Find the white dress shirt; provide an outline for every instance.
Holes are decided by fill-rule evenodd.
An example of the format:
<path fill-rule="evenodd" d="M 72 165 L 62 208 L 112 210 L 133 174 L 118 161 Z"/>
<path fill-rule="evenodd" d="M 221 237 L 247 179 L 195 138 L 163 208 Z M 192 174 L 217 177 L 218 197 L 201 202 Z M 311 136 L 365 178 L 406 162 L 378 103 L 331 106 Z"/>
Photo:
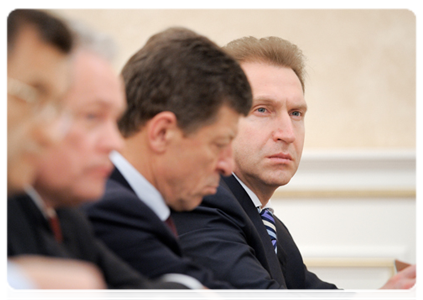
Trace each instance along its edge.
<path fill-rule="evenodd" d="M 260 213 L 262 209 L 267 208 L 272 212 L 273 215 L 274 211 L 271 204 L 271 200 L 269 198 L 269 200 L 265 207 L 262 207 L 262 204 L 256 194 L 249 188 L 233 173 L 233 175 L 238 181 L 247 193 L 254 204 L 257 208 L 259 213 Z"/>
<path fill-rule="evenodd" d="M 116 151 L 112 151 L 110 154 L 110 158 L 113 163 L 127 181 L 138 197 L 142 201 L 164 222 L 170 215 L 170 210 L 162 196 L 158 190 L 140 173 L 119 153 Z"/>
<path fill-rule="evenodd" d="M 4 262 L 4 292 L 6 300 L 40 300 L 42 299 L 40 291 L 34 282 L 25 273 L 25 271 L 20 268 L 19 265 L 13 262 L 6 258 Z"/>

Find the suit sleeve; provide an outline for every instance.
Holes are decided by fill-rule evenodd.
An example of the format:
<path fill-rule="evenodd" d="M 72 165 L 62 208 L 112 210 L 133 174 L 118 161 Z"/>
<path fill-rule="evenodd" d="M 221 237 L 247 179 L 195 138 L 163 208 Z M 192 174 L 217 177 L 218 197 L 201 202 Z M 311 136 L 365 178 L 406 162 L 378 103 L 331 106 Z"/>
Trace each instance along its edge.
<path fill-rule="evenodd" d="M 81 215 L 81 221 L 72 223 L 81 225 L 84 221 L 85 225 L 74 231 L 81 233 L 81 230 L 84 230 L 84 235 L 87 234 L 92 238 L 86 240 L 85 248 L 80 251 L 85 252 L 89 251 L 91 256 L 89 260 L 99 267 L 103 275 L 107 285 L 110 300 L 146 300 L 158 295 L 166 295 L 170 296 L 172 300 L 194 299 L 199 300 L 204 300 L 205 298 L 186 287 L 177 283 L 156 281 L 151 281 L 145 277 L 139 274 L 111 251 L 99 240 L 95 238 L 87 221 Z"/>
<path fill-rule="evenodd" d="M 138 198 L 131 199 L 127 198 L 116 201 L 116 199 L 107 198 L 98 203 L 89 207 L 84 208 L 94 228 L 96 236 L 100 238 L 110 249 L 140 273 L 154 279 L 168 273 L 181 273 L 186 274 L 198 267 L 187 259 L 184 259 L 169 248 L 169 243 L 172 243 L 165 231 L 165 224 L 156 217 L 152 217 L 153 212 L 147 207 L 142 204 Z M 175 247 L 179 247 L 175 239 L 173 242 Z"/>
<path fill-rule="evenodd" d="M 204 206 L 200 206 L 191 212 L 172 214 L 180 234 L 180 240 L 183 251 L 195 261 L 212 270 L 216 278 L 231 283 L 235 288 L 244 289 L 280 289 L 284 287 L 272 278 L 255 256 L 255 250 L 249 246 L 249 240 L 250 236 L 242 229 L 247 225 L 243 223 L 242 218 L 237 219 L 235 215 L 230 215 L 218 209 Z"/>
<path fill-rule="evenodd" d="M 148 278 L 156 279 L 165 274 L 172 273 L 178 273 L 187 275 L 193 277 L 209 288 L 219 289 L 220 288 L 232 288 L 229 284 L 214 280 L 211 272 L 196 264 L 186 257 L 182 257 L 179 245 L 175 238 L 169 240 L 169 232 L 162 221 L 158 219 L 150 209 L 141 203 L 141 201 L 134 195 L 126 195 L 125 197 L 109 194 L 114 197 L 107 197 L 94 205 L 84 208 L 91 221 L 97 236 L 115 253 L 136 270 Z"/>
<path fill-rule="evenodd" d="M 277 218 L 275 218 L 278 238 L 278 243 L 282 246 L 278 248 L 278 258 L 284 274 L 285 274 L 286 284 L 289 289 L 337 289 L 336 285 L 321 280 L 313 273 L 307 270 L 307 268 L 304 263 L 300 252 L 293 238 L 284 224 Z"/>

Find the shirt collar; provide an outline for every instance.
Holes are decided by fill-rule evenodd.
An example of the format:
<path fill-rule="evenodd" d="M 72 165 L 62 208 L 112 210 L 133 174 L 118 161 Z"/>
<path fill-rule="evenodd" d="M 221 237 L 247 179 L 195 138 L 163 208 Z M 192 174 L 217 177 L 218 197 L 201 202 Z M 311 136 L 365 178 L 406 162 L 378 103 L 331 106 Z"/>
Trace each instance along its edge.
<path fill-rule="evenodd" d="M 51 207 L 47 207 L 45 203 L 42 199 L 38 192 L 31 186 L 26 186 L 24 190 L 25 190 L 26 193 L 30 198 L 36 205 L 46 219 L 52 218 L 53 217 L 57 217 L 56 210 Z"/>
<path fill-rule="evenodd" d="M 259 214 L 260 213 L 262 209 L 267 208 L 273 213 L 274 211 L 271 204 L 271 200 L 269 198 L 269 200 L 265 207 L 262 207 L 262 205 L 259 199 L 256 194 L 241 181 L 235 174 L 236 173 L 232 173 L 233 175 L 238 181 L 247 193 L 250 198 L 255 206 L 258 210 Z"/>
<path fill-rule="evenodd" d="M 112 151 L 109 156 L 111 160 L 115 166 L 120 172 L 134 191 L 140 200 L 146 204 L 163 222 L 170 216 L 170 210 L 159 191 L 139 172 L 119 153 L 116 151 Z"/>

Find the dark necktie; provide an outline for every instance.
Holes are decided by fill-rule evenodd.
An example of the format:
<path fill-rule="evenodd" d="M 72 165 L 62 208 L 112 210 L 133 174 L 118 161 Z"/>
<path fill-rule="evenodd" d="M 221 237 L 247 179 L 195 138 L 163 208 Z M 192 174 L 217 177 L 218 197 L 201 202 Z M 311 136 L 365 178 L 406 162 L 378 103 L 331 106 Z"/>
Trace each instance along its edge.
<path fill-rule="evenodd" d="M 176 236 L 174 237 L 178 237 L 177 231 L 173 221 L 171 217 L 169 215 L 168 219 L 165 220 L 165 222 L 170 229 L 173 233 Z"/>
<path fill-rule="evenodd" d="M 265 226 L 267 232 L 270 238 L 275 251 L 276 254 L 277 252 L 277 243 L 276 232 L 275 221 L 273 217 L 272 213 L 267 207 L 260 212 L 260 215 Z"/>
<path fill-rule="evenodd" d="M 57 242 L 59 242 L 59 243 L 63 241 L 63 238 L 59 220 L 55 211 L 53 208 L 48 208 L 47 211 L 48 220 L 52 231 Z"/>

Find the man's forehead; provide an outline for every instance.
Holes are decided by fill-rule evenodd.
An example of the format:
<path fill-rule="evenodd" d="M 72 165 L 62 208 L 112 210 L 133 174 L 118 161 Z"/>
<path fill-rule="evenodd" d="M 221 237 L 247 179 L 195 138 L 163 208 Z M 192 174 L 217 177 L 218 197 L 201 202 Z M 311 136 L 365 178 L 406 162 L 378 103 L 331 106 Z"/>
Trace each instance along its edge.
<path fill-rule="evenodd" d="M 243 69 L 246 74 L 252 88 L 253 96 L 253 104 L 260 103 L 272 105 L 277 105 L 280 101 L 288 99 L 302 106 L 306 106 L 301 83 L 298 77 L 292 69 L 285 67 L 277 66 L 266 63 L 252 62 L 242 64 Z"/>
<path fill-rule="evenodd" d="M 123 110 L 126 104 L 125 101 L 124 90 L 122 86 L 122 81 L 114 71 L 110 63 L 101 57 L 89 51 L 81 50 L 74 59 L 73 82 L 71 89 L 74 95 L 72 101 L 77 101 L 81 105 L 94 106 L 100 108 L 106 109 Z M 79 102 L 76 98 L 80 98 Z"/>
<path fill-rule="evenodd" d="M 302 88 L 301 82 L 298 76 L 292 68 L 287 66 L 273 64 L 266 62 L 250 62 L 249 61 L 241 63 L 241 67 L 249 80 L 254 79 L 256 80 L 265 79 L 268 75 L 270 78 L 281 77 L 277 75 L 283 74 L 286 76 L 287 74 L 291 74 L 291 77 L 296 79 L 293 81 L 297 81 Z"/>
<path fill-rule="evenodd" d="M 60 91 L 66 88 L 64 85 L 60 86 L 61 79 L 65 77 L 69 80 L 70 67 L 69 56 L 63 53 L 51 44 L 46 42 L 39 36 L 39 32 L 34 28 L 25 25 L 20 31 L 14 46 L 10 55 L 8 53 L 8 74 L 12 77 L 17 76 L 20 81 L 25 80 L 27 84 L 51 91 L 53 87 L 61 88 Z"/>

